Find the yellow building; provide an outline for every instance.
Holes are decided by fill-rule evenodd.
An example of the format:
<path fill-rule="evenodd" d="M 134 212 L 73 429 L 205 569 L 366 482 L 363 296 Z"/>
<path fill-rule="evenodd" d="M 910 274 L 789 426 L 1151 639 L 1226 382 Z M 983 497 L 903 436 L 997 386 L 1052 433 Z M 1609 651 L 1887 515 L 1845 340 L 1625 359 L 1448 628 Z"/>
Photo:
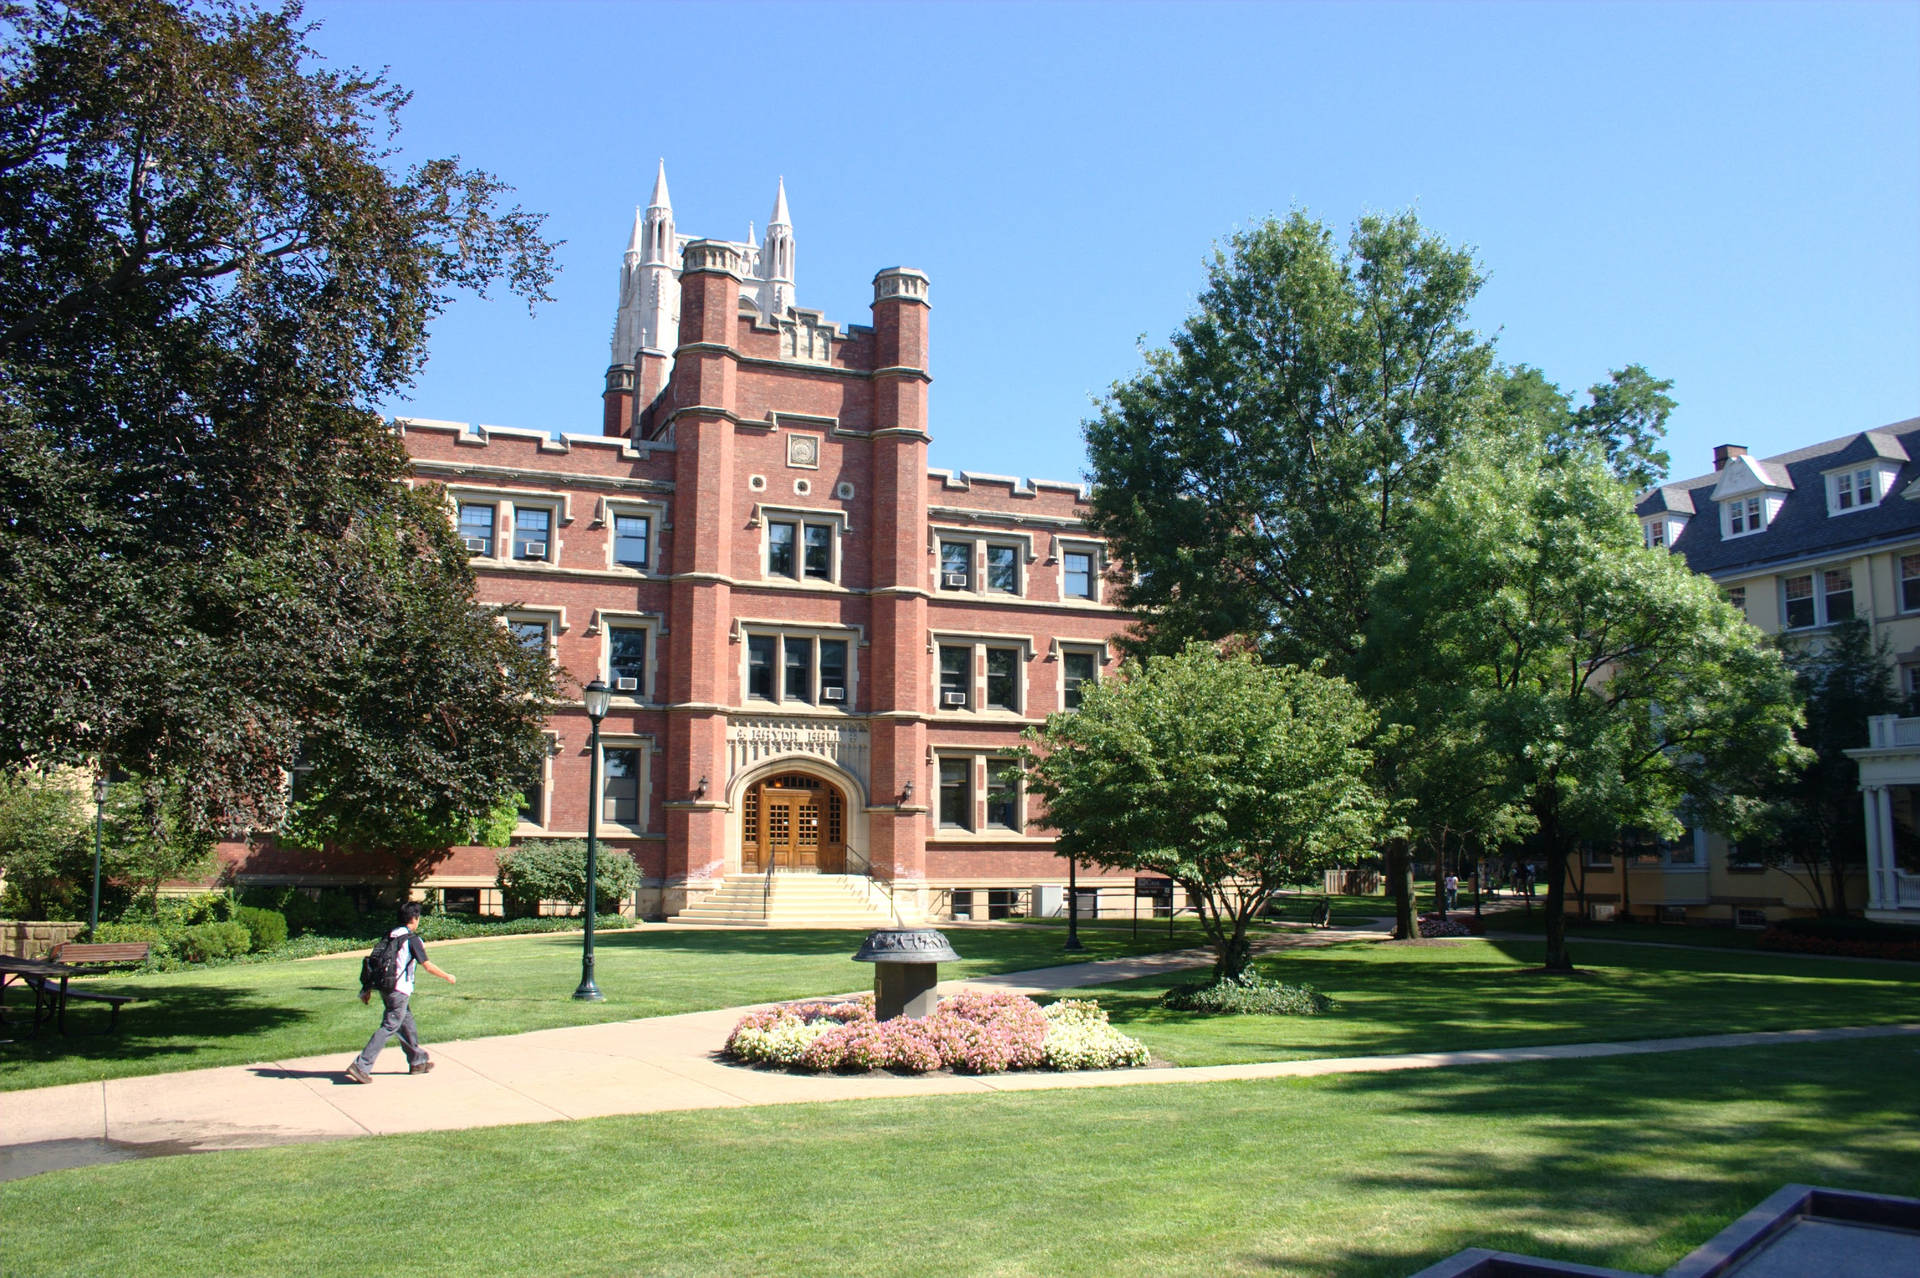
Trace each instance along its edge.
<path fill-rule="evenodd" d="M 1769 634 L 1790 633 L 1816 645 L 1836 622 L 1863 617 L 1893 655 L 1900 692 L 1920 694 L 1920 417 L 1761 459 L 1732 444 L 1715 448 L 1713 472 L 1649 490 L 1637 505 L 1647 543 L 1681 553 L 1694 570 L 1712 578 L 1755 627 Z M 1591 913 L 1602 918 L 1623 911 L 1646 919 L 1755 925 L 1819 910 L 1832 889 L 1803 870 L 1764 867 L 1716 831 L 1697 827 L 1680 839 L 1626 857 L 1595 849 L 1570 870 L 1570 889 L 1582 893 Z M 1920 720 L 1887 720 L 1860 752 L 1873 874 L 1862 869 L 1846 876 L 1847 908 L 1920 923 L 1920 864 L 1914 862 L 1914 797 L 1920 793 Z"/>

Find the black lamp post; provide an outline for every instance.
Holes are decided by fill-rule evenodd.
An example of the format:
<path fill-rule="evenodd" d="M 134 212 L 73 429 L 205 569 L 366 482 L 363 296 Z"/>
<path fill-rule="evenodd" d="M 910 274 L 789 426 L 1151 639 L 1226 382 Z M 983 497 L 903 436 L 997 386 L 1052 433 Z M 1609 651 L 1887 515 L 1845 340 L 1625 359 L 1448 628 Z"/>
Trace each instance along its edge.
<path fill-rule="evenodd" d="M 110 791 L 110 775 L 105 770 L 95 777 L 93 784 L 93 794 L 96 801 L 96 812 L 91 901 L 90 906 L 88 936 L 91 941 L 97 932 L 100 895 L 103 810 Z"/>
<path fill-rule="evenodd" d="M 1077 935 L 1077 859 L 1069 857 L 1069 931 L 1064 950 L 1068 952 L 1078 952 L 1084 949 Z"/>
<path fill-rule="evenodd" d="M 600 1001 L 604 997 L 594 980 L 594 942 L 597 907 L 597 840 L 600 796 L 600 725 L 609 708 L 611 689 L 597 677 L 582 690 L 586 711 L 590 721 L 590 802 L 588 816 L 586 879 L 586 911 L 581 981 L 572 997 L 577 1000 Z"/>

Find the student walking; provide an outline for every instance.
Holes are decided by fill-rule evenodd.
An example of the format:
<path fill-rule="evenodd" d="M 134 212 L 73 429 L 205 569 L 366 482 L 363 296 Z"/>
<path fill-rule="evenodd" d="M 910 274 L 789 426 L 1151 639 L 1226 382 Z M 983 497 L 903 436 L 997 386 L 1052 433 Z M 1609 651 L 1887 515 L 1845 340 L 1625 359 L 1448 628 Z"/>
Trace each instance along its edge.
<path fill-rule="evenodd" d="M 422 969 L 454 985 L 456 978 L 428 961 L 424 944 L 418 935 L 422 911 L 418 902 L 408 902 L 399 907 L 399 925 L 389 932 L 388 941 L 396 942 L 398 951 L 393 960 L 393 988 L 380 990 L 385 1008 L 382 1020 L 361 1054 L 343 1071 L 347 1079 L 356 1083 L 370 1083 L 372 1066 L 389 1039 L 397 1035 L 408 1061 L 410 1074 L 423 1074 L 433 1069 L 433 1063 L 420 1044 L 409 1005 L 416 969 Z M 376 988 L 368 984 L 364 968 L 360 1001 L 368 1003 Z"/>

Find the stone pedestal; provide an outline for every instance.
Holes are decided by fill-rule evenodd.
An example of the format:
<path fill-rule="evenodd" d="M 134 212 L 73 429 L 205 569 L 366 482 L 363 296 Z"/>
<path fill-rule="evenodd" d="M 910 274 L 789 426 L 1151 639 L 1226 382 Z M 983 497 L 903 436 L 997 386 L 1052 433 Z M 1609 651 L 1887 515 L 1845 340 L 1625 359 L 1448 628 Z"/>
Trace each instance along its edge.
<path fill-rule="evenodd" d="M 960 959 L 941 932 L 925 928 L 889 928 L 870 932 L 854 960 L 875 963 L 875 1017 L 882 1022 L 902 1015 L 916 1020 L 935 1012 L 938 1000 L 933 990 L 938 980 L 938 962 Z"/>

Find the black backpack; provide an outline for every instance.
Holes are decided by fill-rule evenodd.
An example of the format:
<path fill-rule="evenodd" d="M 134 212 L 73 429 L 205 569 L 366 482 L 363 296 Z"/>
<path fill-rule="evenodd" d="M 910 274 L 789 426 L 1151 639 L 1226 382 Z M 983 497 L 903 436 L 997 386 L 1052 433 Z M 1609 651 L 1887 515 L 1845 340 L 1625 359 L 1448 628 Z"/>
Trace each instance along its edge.
<path fill-rule="evenodd" d="M 392 993 L 398 984 L 401 955 L 410 938 L 406 933 L 384 936 L 363 960 L 361 972 L 361 989 Z"/>

